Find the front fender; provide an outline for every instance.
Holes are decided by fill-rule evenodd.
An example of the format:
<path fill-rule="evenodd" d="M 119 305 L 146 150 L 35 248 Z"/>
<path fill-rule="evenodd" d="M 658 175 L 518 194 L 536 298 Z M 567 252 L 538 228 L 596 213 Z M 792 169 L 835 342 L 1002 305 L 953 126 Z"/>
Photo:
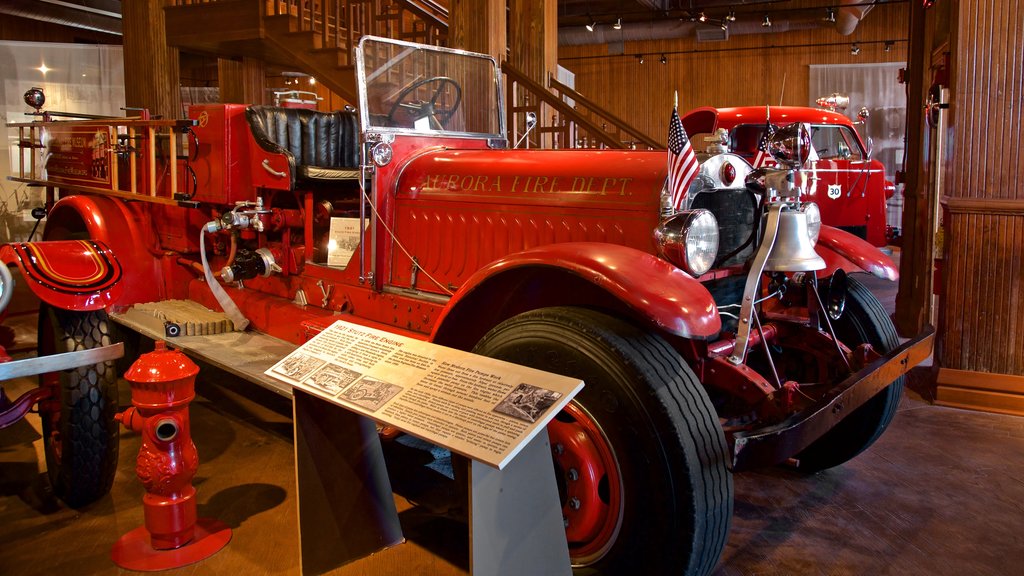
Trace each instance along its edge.
<path fill-rule="evenodd" d="M 99 241 L 115 254 L 124 271 L 125 278 L 122 295 L 112 304 L 125 304 L 154 301 L 163 299 L 159 260 L 150 252 L 150 248 L 158 245 L 149 215 L 147 204 L 140 202 L 127 203 L 117 198 L 79 194 L 63 197 L 53 207 L 47 216 L 44 240 L 50 241 L 89 238 Z"/>
<path fill-rule="evenodd" d="M 436 324 L 431 341 L 465 347 L 473 344 L 488 330 L 504 319 L 534 308 L 563 305 L 591 306 L 623 311 L 661 331 L 686 338 L 706 339 L 719 334 L 721 324 L 716 305 L 710 293 L 696 280 L 669 263 L 645 252 L 614 244 L 579 242 L 546 245 L 513 254 L 492 263 L 473 274 L 451 299 Z"/>
<path fill-rule="evenodd" d="M 89 311 L 102 309 L 117 301 L 123 292 L 122 267 L 109 248 L 103 242 L 91 240 L 68 240 L 8 244 L 0 248 L 0 257 L 5 265 L 14 264 L 18 266 L 32 291 L 45 303 L 67 310 Z"/>
<path fill-rule="evenodd" d="M 836 269 L 842 269 L 847 272 L 864 271 L 880 278 L 896 281 L 899 277 L 898 269 L 891 259 L 876 247 L 864 240 L 848 232 L 830 226 L 822 225 L 818 242 L 815 248 L 817 252 L 826 262 L 826 268 L 818 272 L 818 277 L 827 277 L 834 273 Z"/>

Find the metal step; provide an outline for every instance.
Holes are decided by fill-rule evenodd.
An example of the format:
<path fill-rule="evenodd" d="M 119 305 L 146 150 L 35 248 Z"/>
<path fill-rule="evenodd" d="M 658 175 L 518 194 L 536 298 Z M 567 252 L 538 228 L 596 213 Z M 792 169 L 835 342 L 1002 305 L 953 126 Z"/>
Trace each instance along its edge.
<path fill-rule="evenodd" d="M 165 334 L 163 321 L 151 316 L 130 310 L 109 315 L 113 321 L 148 338 L 166 341 L 172 348 L 179 349 L 185 354 L 240 377 L 290 399 L 292 395 L 292 387 L 263 373 L 271 366 L 296 349 L 299 345 L 258 332 L 229 332 L 221 334 L 169 337 Z"/>

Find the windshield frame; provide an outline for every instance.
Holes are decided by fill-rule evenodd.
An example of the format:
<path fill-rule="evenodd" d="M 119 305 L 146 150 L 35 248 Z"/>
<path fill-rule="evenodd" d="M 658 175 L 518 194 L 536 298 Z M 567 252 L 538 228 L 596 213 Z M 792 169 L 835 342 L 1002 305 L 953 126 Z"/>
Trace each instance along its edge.
<path fill-rule="evenodd" d="M 357 87 L 359 103 L 358 107 L 361 129 L 364 136 L 369 133 L 380 134 L 396 134 L 439 137 L 476 138 L 489 140 L 506 138 L 506 120 L 502 76 L 497 60 L 490 55 L 458 49 L 423 44 L 374 36 L 362 36 L 355 50 Z M 489 59 L 492 66 L 496 105 L 498 133 L 480 132 L 469 132 L 401 127 L 375 126 L 370 125 L 366 72 L 364 56 L 364 45 L 367 41 L 406 47 L 410 49 L 431 51 L 459 56 Z"/>

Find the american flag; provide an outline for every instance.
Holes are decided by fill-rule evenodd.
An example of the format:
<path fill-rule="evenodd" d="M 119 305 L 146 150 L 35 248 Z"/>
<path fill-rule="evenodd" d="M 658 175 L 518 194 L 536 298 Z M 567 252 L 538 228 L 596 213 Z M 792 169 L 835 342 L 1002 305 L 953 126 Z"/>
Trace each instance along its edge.
<path fill-rule="evenodd" d="M 757 151 L 753 163 L 753 168 L 756 169 L 776 164 L 775 160 L 771 155 L 769 149 L 769 140 L 774 137 L 774 129 L 768 117 L 768 110 L 766 106 L 766 123 L 765 128 L 758 143 Z"/>
<path fill-rule="evenodd" d="M 668 179 L 673 212 L 685 208 L 689 186 L 698 173 L 698 162 L 682 124 L 675 106 L 670 119 L 668 135 Z"/>

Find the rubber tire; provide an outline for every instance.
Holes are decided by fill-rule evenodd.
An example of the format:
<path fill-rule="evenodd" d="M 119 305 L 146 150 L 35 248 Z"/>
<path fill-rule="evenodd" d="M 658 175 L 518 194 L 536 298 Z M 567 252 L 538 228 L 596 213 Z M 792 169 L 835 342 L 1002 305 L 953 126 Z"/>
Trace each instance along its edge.
<path fill-rule="evenodd" d="M 48 414 L 41 414 L 48 476 L 55 495 L 72 508 L 78 508 L 99 500 L 110 491 L 116 470 L 118 457 L 119 427 L 113 416 L 118 412 L 117 373 L 113 360 L 59 372 L 60 410 L 58 421 L 54 424 Z M 39 356 L 93 348 L 111 343 L 107 316 L 103 311 L 71 312 L 44 305 L 40 308 Z M 53 434 L 55 425 L 58 439 Z"/>
<path fill-rule="evenodd" d="M 574 566 L 576 574 L 709 574 L 715 567 L 726 542 L 733 508 L 733 479 L 727 467 L 726 443 L 715 410 L 695 375 L 678 354 L 663 339 L 626 322 L 588 309 L 562 307 L 536 310 L 509 319 L 490 331 L 477 345 L 473 352 L 584 380 L 585 387 L 574 399 L 601 427 L 619 466 L 622 490 L 621 527 L 603 556 L 587 566 Z"/>
<path fill-rule="evenodd" d="M 901 376 L 803 451 L 797 457 L 799 470 L 806 473 L 813 473 L 839 465 L 857 456 L 869 447 L 882 435 L 893 419 L 900 403 L 905 378 Z M 886 354 L 899 346 L 899 338 L 893 323 L 883 307 L 867 287 L 851 275 L 847 280 L 847 294 L 845 310 L 839 320 L 832 322 L 839 340 L 851 349 L 862 343 L 868 343 L 879 353 Z"/>

